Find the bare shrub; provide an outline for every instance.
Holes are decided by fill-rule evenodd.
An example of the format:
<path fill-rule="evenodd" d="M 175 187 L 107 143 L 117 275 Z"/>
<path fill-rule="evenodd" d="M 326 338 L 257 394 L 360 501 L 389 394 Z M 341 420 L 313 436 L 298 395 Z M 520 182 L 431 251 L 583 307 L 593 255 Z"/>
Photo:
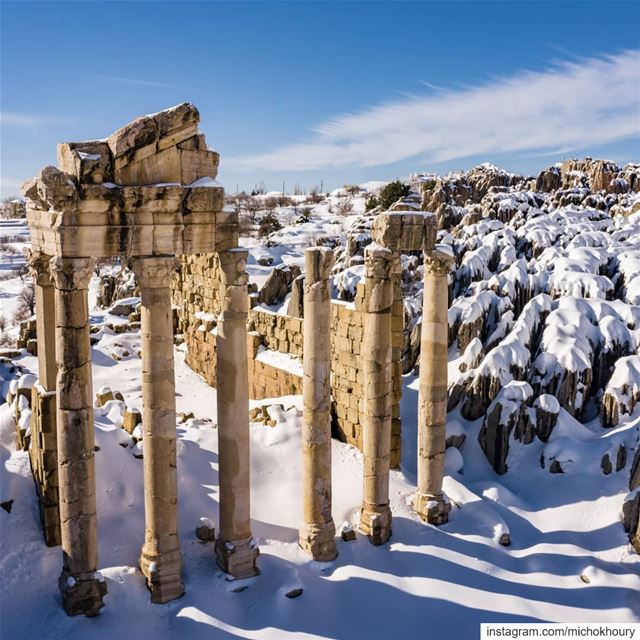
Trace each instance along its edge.
<path fill-rule="evenodd" d="M 249 196 L 243 205 L 251 221 L 255 223 L 257 213 L 261 210 L 262 206 L 261 199 L 254 196 Z"/>
<path fill-rule="evenodd" d="M 3 247 L 2 252 L 8 259 L 12 265 L 18 256 L 22 255 L 22 252 L 12 245 L 7 245 Z"/>
<path fill-rule="evenodd" d="M 275 198 L 271 197 L 264 200 L 264 207 L 267 212 L 272 215 L 273 215 L 278 205 L 278 200 Z"/>
<path fill-rule="evenodd" d="M 290 197 L 284 194 L 282 194 L 277 198 L 277 202 L 278 206 L 283 207 L 293 206 L 295 204 L 294 200 Z"/>
<path fill-rule="evenodd" d="M 323 195 L 319 191 L 318 187 L 314 186 L 310 192 L 306 199 L 308 203 L 315 204 L 320 203 L 323 199 Z"/>
<path fill-rule="evenodd" d="M 336 212 L 340 215 L 345 216 L 350 214 L 353 210 L 353 203 L 351 198 L 344 198 L 339 200 L 339 201 L 336 205 Z"/>
<path fill-rule="evenodd" d="M 15 323 L 21 322 L 31 317 L 35 312 L 35 288 L 33 284 L 28 284 L 22 289 L 18 295 L 18 306 L 13 317 Z"/>
<path fill-rule="evenodd" d="M 11 348 L 15 347 L 15 342 L 8 333 L 2 332 L 0 335 L 0 348 L 6 349 L 7 348 Z"/>
<path fill-rule="evenodd" d="M 17 271 L 18 270 L 12 270 L 1 273 L 0 274 L 0 282 L 10 280 L 15 278 L 19 275 Z"/>

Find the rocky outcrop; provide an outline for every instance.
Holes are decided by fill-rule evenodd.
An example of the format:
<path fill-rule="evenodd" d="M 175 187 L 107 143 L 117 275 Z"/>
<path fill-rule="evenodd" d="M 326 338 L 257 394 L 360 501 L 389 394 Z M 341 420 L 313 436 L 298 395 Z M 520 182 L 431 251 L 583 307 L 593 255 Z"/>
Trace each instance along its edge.
<path fill-rule="evenodd" d="M 560 409 L 559 403 L 555 397 L 549 394 L 541 394 L 534 402 L 535 415 L 536 435 L 542 442 L 547 442 L 553 430 L 556 425 Z"/>
<path fill-rule="evenodd" d="M 259 303 L 268 306 L 277 304 L 282 302 L 291 290 L 294 279 L 301 275 L 300 267 L 296 265 L 290 265 L 282 264 L 274 268 L 258 293 L 257 299 Z"/>
<path fill-rule="evenodd" d="M 97 301 L 98 306 L 105 308 L 110 307 L 116 300 L 133 297 L 139 297 L 140 293 L 133 271 L 125 265 L 123 268 L 111 273 L 104 273 L 100 275 L 100 280 Z"/>
<path fill-rule="evenodd" d="M 297 318 L 304 318 L 304 275 L 299 275 L 292 281 L 291 294 L 287 310 L 287 315 Z"/>
<path fill-rule="evenodd" d="M 602 400 L 602 412 L 603 426 L 612 427 L 617 425 L 622 415 L 631 414 L 640 398 L 640 356 L 632 355 L 620 359 L 616 362 L 614 371 L 606 387 Z"/>
<path fill-rule="evenodd" d="M 499 474 L 505 474 L 508 470 L 507 459 L 511 434 L 518 440 L 526 444 L 530 443 L 533 439 L 534 429 L 528 404 L 533 395 L 533 391 L 527 383 L 514 381 L 507 384 L 498 394 L 487 410 L 478 438 L 479 443 L 493 469 Z"/>
<path fill-rule="evenodd" d="M 539 173 L 536 179 L 535 188 L 537 192 L 548 192 L 555 191 L 561 188 L 562 182 L 560 167 L 554 165 L 543 170 Z"/>

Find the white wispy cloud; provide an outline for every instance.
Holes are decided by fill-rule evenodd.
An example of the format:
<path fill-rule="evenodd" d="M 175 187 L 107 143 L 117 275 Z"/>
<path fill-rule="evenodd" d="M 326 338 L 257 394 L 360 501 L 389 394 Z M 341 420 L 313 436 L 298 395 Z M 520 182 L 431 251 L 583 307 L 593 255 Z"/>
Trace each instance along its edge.
<path fill-rule="evenodd" d="M 0 114 L 0 122 L 4 126 L 8 126 L 6 125 L 29 127 L 36 126 L 44 123 L 46 119 L 42 116 L 33 115 L 21 113 L 1 111 Z"/>
<path fill-rule="evenodd" d="M 365 167 L 389 164 L 417 156 L 427 161 L 438 162 L 478 155 L 496 153 L 582 149 L 640 135 L 640 50 L 629 50 L 612 55 L 554 64 L 543 72 L 522 72 L 475 86 L 432 92 L 426 96 L 404 98 L 369 108 L 359 113 L 336 117 L 318 126 L 307 140 L 279 147 L 268 153 L 226 158 L 225 169 L 248 170 L 265 169 L 294 171 L 331 167 Z"/>
<path fill-rule="evenodd" d="M 139 79 L 119 76 L 96 74 L 96 77 L 108 81 L 123 84 L 154 87 L 169 88 L 175 86 L 169 83 L 145 79 Z"/>

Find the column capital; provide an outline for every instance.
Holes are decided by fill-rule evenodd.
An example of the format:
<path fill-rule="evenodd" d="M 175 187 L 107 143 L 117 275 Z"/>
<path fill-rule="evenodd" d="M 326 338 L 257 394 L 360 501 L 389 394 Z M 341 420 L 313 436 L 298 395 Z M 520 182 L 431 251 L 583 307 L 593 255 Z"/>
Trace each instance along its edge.
<path fill-rule="evenodd" d="M 424 253 L 424 265 L 425 275 L 447 276 L 451 270 L 455 262 L 453 257 L 442 251 L 435 249 Z"/>
<path fill-rule="evenodd" d="M 89 283 L 92 276 L 95 263 L 95 258 L 78 258 L 54 257 L 49 262 L 51 273 L 56 289 L 61 290 L 75 290 L 88 289 Z"/>
<path fill-rule="evenodd" d="M 391 249 L 375 244 L 369 244 L 364 250 L 365 277 L 377 280 L 383 280 L 390 279 L 395 272 L 398 262 L 397 255 Z"/>
<path fill-rule="evenodd" d="M 132 267 L 139 285 L 142 289 L 170 287 L 171 279 L 173 273 L 178 265 L 178 259 L 174 256 L 162 256 L 160 257 L 148 257 L 136 258 L 132 260 Z"/>
<path fill-rule="evenodd" d="M 220 266 L 220 271 L 223 285 L 228 286 L 243 286 L 248 284 L 248 276 L 245 270 L 248 256 L 248 251 L 241 249 L 235 249 L 217 253 Z"/>
<path fill-rule="evenodd" d="M 312 247 L 305 250 L 305 280 L 308 285 L 320 281 L 326 280 L 330 277 L 331 269 L 334 263 L 334 255 L 333 250 L 327 247 Z"/>
<path fill-rule="evenodd" d="M 36 284 L 44 287 L 49 286 L 53 286 L 53 282 L 50 263 L 51 256 L 35 251 L 29 250 L 27 257 L 27 261 L 30 272 Z"/>

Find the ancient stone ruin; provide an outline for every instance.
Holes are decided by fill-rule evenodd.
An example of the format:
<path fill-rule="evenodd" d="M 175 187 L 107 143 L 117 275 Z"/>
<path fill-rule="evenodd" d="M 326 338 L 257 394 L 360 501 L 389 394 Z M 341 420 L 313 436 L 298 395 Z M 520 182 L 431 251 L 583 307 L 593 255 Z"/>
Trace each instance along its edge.
<path fill-rule="evenodd" d="M 259 550 L 251 534 L 249 428 L 250 364 L 255 367 L 255 336 L 247 330 L 262 318 L 251 316 L 245 251 L 238 247 L 238 215 L 223 210 L 223 189 L 215 180 L 219 158 L 198 131 L 199 113 L 192 104 L 185 104 L 137 119 L 104 140 L 60 144 L 57 168 L 49 166 L 24 186 L 32 247 L 31 263 L 36 287 L 36 317 L 39 382 L 32 387 L 31 460 L 42 508 L 46 544 L 62 544 L 63 565 L 58 584 L 67 614 L 97 615 L 107 587 L 99 571 L 94 456 L 94 423 L 88 290 L 96 258 L 121 257 L 131 264 L 141 291 L 142 425 L 144 436 L 145 534 L 139 561 L 154 603 L 164 603 L 183 595 L 182 558 L 177 522 L 176 429 L 172 298 L 181 295 L 187 312 L 196 294 L 186 283 L 198 268 L 207 285 L 195 289 L 216 302 L 216 333 L 202 332 L 211 348 L 204 360 L 193 327 L 183 327 L 191 361 L 217 388 L 220 523 L 215 548 L 219 566 L 236 579 L 257 575 Z M 355 309 L 331 302 L 328 281 L 334 256 L 329 248 L 307 248 L 303 297 L 304 317 L 292 333 L 288 327 L 279 334 L 291 353 L 304 357 L 301 386 L 291 385 L 288 392 L 303 393 L 302 450 L 303 521 L 300 525 L 300 545 L 313 559 L 325 561 L 336 557 L 335 527 L 331 514 L 331 430 L 362 448 L 364 455 L 364 490 L 359 527 L 374 545 L 383 544 L 391 535 L 392 517 L 389 505 L 389 469 L 399 463 L 399 384 L 402 319 L 399 282 L 399 252 L 424 251 L 425 272 L 419 402 L 417 514 L 434 525 L 446 522 L 449 506 L 442 492 L 447 394 L 447 275 L 453 258 L 435 247 L 437 218 L 431 214 L 399 211 L 379 214 L 373 230 L 374 243 L 365 250 L 365 278 L 358 291 Z M 259 371 L 251 371 L 251 384 L 274 396 L 283 391 L 277 383 L 261 380 Z"/>

